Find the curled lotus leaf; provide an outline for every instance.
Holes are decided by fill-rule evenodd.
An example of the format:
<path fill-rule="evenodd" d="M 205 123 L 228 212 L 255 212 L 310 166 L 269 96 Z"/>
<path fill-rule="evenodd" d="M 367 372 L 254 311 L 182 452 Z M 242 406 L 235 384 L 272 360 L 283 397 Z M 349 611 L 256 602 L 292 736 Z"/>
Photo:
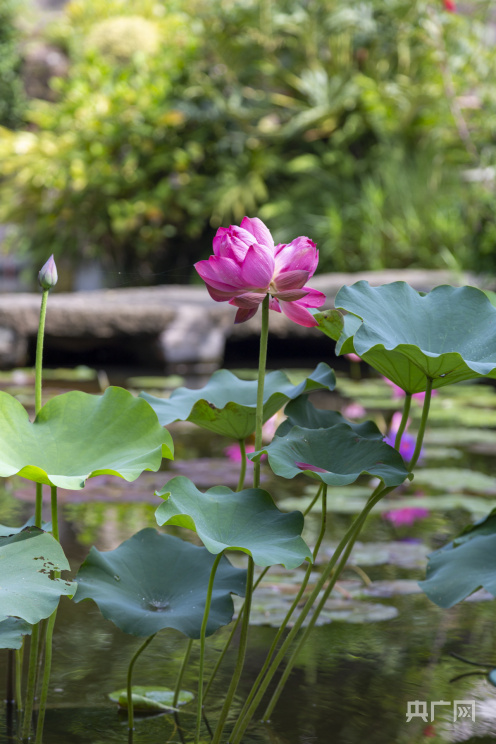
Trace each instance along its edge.
<path fill-rule="evenodd" d="M 156 517 L 159 525 L 168 524 L 182 526 L 196 531 L 208 550 L 215 555 L 227 549 L 242 551 L 252 556 L 255 563 L 261 566 L 282 564 L 289 568 L 297 567 L 306 559 L 312 560 L 311 551 L 301 537 L 303 518 L 301 512 L 283 513 L 277 508 L 269 493 L 262 489 L 251 488 L 236 492 L 224 486 L 216 486 L 203 493 L 187 478 L 181 476 L 171 479 L 157 495 L 167 500 L 156 509 Z"/>
<path fill-rule="evenodd" d="M 242 380 L 228 370 L 217 370 L 204 387 L 196 390 L 181 387 L 175 390 L 168 399 L 157 398 L 144 392 L 139 394 L 153 407 L 163 427 L 177 420 L 187 420 L 201 427 L 219 434 L 241 440 L 245 439 L 255 431 L 256 400 L 258 384 L 256 380 Z M 320 363 L 311 375 L 298 385 L 293 385 L 282 371 L 269 372 L 265 378 L 263 416 L 264 423 L 289 401 L 313 390 L 322 389 L 333 390 L 335 386 L 335 374 L 325 363 Z"/>
<path fill-rule="evenodd" d="M 380 478 L 386 486 L 398 486 L 410 475 L 399 453 L 392 447 L 377 438 L 371 439 L 359 435 L 349 425 L 341 423 L 327 429 L 311 429 L 295 426 L 283 437 L 276 436 L 268 446 L 248 456 L 252 461 L 266 453 L 271 468 L 275 474 L 288 478 L 304 473 L 329 485 L 345 485 L 355 482 L 361 474 L 367 474 Z"/>
<path fill-rule="evenodd" d="M 132 700 L 135 713 L 155 713 L 177 711 L 173 706 L 175 691 L 168 688 L 153 686 L 136 686 L 132 685 Z M 127 694 L 127 689 L 121 689 L 108 694 L 108 698 L 114 702 L 117 702 L 120 707 L 127 709 L 128 705 Z M 181 690 L 178 696 L 177 705 L 182 706 L 190 702 L 194 699 L 193 693 L 185 690 Z"/>
<path fill-rule="evenodd" d="M 158 471 L 163 457 L 172 458 L 173 448 L 171 435 L 160 426 L 155 413 L 145 401 L 138 399 L 122 388 L 110 387 L 100 396 L 74 391 L 53 398 L 46 403 L 31 423 L 23 406 L 9 394 L 0 391 L 0 477 L 6 477 L 16 474 L 36 482 L 75 490 L 83 488 L 88 477 L 105 474 L 117 475 L 132 482 L 145 470 Z"/>
<path fill-rule="evenodd" d="M 173 628 L 192 638 L 199 638 L 206 601 L 207 588 L 214 558 L 205 548 L 195 546 L 176 537 L 159 533 L 151 528 L 145 528 L 111 551 L 101 552 L 93 547 L 77 574 L 78 591 L 75 602 L 90 599 L 96 602 L 103 616 L 126 633 L 138 636 L 149 636 L 165 628 Z M 231 621 L 234 612 L 231 594 L 245 595 L 246 571 L 233 567 L 226 558 L 222 557 L 217 569 L 206 633 L 210 635 Z"/>
<path fill-rule="evenodd" d="M 20 649 L 22 646 L 24 636 L 32 634 L 32 626 L 24 620 L 16 617 L 10 617 L 0 622 L 0 648 Z"/>
<path fill-rule="evenodd" d="M 347 425 L 354 431 L 361 436 L 370 439 L 374 439 L 383 440 L 383 435 L 375 423 L 371 421 L 366 421 L 362 423 L 351 422 L 346 419 L 337 411 L 331 410 L 317 409 L 306 396 L 301 396 L 295 400 L 290 402 L 286 407 L 284 413 L 287 418 L 281 423 L 276 432 L 276 436 L 283 436 L 289 432 L 294 425 L 311 429 L 330 428 L 337 424 L 343 424 Z"/>
<path fill-rule="evenodd" d="M 11 617 L 20 618 L 32 625 L 51 615 L 56 608 L 62 595 L 73 596 L 77 587 L 75 583 L 56 576 L 54 572 L 69 570 L 70 566 L 59 543 L 51 535 L 33 526 L 17 534 L 0 538 L 0 561 L 2 578 L 0 589 L 0 623 Z"/>
<path fill-rule="evenodd" d="M 493 510 L 488 516 L 467 528 L 457 538 L 428 556 L 428 564 L 425 581 L 419 582 L 419 586 L 432 602 L 443 608 L 451 607 L 482 587 L 496 597 L 496 510 Z"/>
<path fill-rule="evenodd" d="M 430 379 L 434 388 L 483 376 L 496 377 L 496 309 L 482 291 L 469 286 L 456 288 L 445 285 L 437 287 L 427 294 L 419 293 L 403 281 L 373 288 L 364 280 L 343 288 L 336 295 L 336 306 L 353 315 L 346 316 L 343 332 L 336 346 L 337 354 L 353 352 L 408 393 L 424 392 Z"/>

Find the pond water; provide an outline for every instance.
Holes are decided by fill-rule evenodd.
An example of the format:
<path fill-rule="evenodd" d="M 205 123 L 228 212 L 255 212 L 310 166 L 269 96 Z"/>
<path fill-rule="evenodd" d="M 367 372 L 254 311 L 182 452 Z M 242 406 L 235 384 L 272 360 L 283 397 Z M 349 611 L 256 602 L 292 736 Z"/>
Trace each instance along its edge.
<path fill-rule="evenodd" d="M 270 723 L 254 722 L 242 740 L 248 744 L 367 744 L 434 742 L 496 742 L 496 691 L 483 676 L 469 677 L 450 684 L 451 678 L 474 669 L 451 657 L 450 652 L 496 665 L 495 604 L 485 593 L 446 611 L 438 609 L 419 591 L 416 582 L 425 575 L 425 555 L 495 506 L 496 393 L 487 385 L 459 385 L 435 397 L 422 467 L 414 483 L 371 516 L 326 615 L 326 623 L 315 629 L 291 676 Z M 142 641 L 120 631 L 102 617 L 92 601 L 76 604 L 62 598 L 57 622 L 49 708 L 45 728 L 44 744 L 128 742 L 127 721 L 108 698 L 109 692 L 124 687 L 128 662 Z M 159 501 L 152 492 L 179 471 L 177 463 L 165 463 L 163 473 L 145 474 L 132 485 L 116 479 L 95 479 L 82 492 L 62 493 L 61 541 L 76 570 L 93 543 L 100 549 L 112 549 L 142 527 L 155 526 L 154 511 Z M 255 604 L 245 673 L 236 697 L 241 705 L 263 660 L 299 571 L 282 572 L 276 568 L 268 573 Z M 188 460 L 187 473 L 202 488 L 237 480 L 237 464 L 224 456 L 225 441 L 182 424 L 172 427 L 177 456 Z M 162 631 L 139 659 L 133 683 L 174 687 L 187 640 L 176 631 Z M 382 380 L 338 380 L 343 397 L 315 398 L 315 404 L 331 407 L 362 405 L 384 430 L 398 404 Z M 138 717 L 133 744 L 159 744 L 193 741 L 195 706 L 184 706 L 178 716 Z M 325 554 L 331 551 L 370 491 L 367 481 L 342 491 L 331 489 Z M 1 522 L 19 525 L 31 511 L 32 485 L 13 480 L 0 495 Z M 302 508 L 315 490 L 315 484 L 303 476 L 292 482 L 275 481 L 266 470 L 264 484 L 283 508 Z M 206 702 L 207 720 L 215 721 L 229 675 L 222 671 Z M 4 706 L 0 713 L 0 744 L 14 744 L 15 725 Z M 207 666 L 212 669 L 229 631 L 225 629 L 208 639 Z M 182 687 L 194 693 L 198 658 L 194 652 Z M 303 535 L 312 546 L 319 521 L 309 519 Z M 395 511 L 411 504 L 424 512 L 417 520 Z M 167 530 L 193 541 L 196 536 L 174 527 Z M 0 650 L 0 670 L 7 670 L 7 653 Z M 0 674 L 0 695 L 5 699 L 5 674 Z M 29 405 L 29 386 L 18 394 Z M 418 420 L 420 408 L 412 412 L 412 430 Z M 224 663 L 228 671 L 233 664 L 234 650 Z M 468 715 L 460 716 L 459 701 L 464 701 Z M 407 713 L 417 712 L 408 722 Z"/>

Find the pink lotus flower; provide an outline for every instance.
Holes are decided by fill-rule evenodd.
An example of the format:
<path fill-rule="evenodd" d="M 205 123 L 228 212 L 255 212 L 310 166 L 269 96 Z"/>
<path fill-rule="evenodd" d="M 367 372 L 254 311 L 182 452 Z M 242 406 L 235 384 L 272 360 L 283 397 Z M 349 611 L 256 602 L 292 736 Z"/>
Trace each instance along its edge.
<path fill-rule="evenodd" d="M 446 11 L 455 13 L 457 9 L 456 4 L 453 0 L 443 0 L 443 4 Z"/>
<path fill-rule="evenodd" d="M 387 520 L 397 527 L 400 526 L 411 526 L 416 521 L 424 519 L 429 516 L 429 511 L 423 507 L 404 507 L 392 510 L 383 513 L 383 518 Z"/>
<path fill-rule="evenodd" d="M 195 268 L 206 284 L 209 294 L 217 302 L 227 301 L 238 308 L 234 323 L 245 322 L 256 314 L 258 307 L 266 296 L 270 295 L 270 309 L 283 313 L 296 323 L 307 327 L 316 326 L 317 322 L 306 308 L 320 307 L 325 301 L 325 294 L 304 285 L 314 273 L 318 263 L 318 252 L 314 243 L 307 237 L 298 237 L 289 244 L 275 244 L 269 230 L 260 219 L 244 217 L 240 227 L 219 228 L 213 241 L 214 254 L 208 259 L 196 263 Z"/>

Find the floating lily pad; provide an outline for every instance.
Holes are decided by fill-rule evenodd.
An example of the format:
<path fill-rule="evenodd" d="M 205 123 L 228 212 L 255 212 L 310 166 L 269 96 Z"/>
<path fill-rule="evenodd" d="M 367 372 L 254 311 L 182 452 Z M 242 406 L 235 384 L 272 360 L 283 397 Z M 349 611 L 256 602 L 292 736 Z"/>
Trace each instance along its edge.
<path fill-rule="evenodd" d="M 454 288 L 449 286 L 439 286 L 424 296 L 402 281 L 378 287 L 372 287 L 365 281 L 360 281 L 350 287 L 342 287 L 335 300 L 336 307 L 344 309 L 358 318 L 359 324 L 350 320 L 350 326 L 345 325 L 343 333 L 336 346 L 336 353 L 354 352 L 409 394 L 424 391 L 430 378 L 434 388 L 482 376 L 496 377 L 496 311 L 482 291 L 471 287 Z"/>
<path fill-rule="evenodd" d="M 429 486 L 441 491 L 457 491 L 464 490 L 491 495 L 496 495 L 496 482 L 494 478 L 483 473 L 467 469 L 455 468 L 421 468 L 415 474 L 415 485 L 420 486 Z"/>
<path fill-rule="evenodd" d="M 0 392 L 0 476 L 7 477 L 16 474 L 33 481 L 69 489 L 82 489 L 87 478 L 103 474 L 112 474 L 133 482 L 144 470 L 158 470 L 163 457 L 171 458 L 173 450 L 171 435 L 160 426 L 156 416 L 148 405 L 121 388 L 111 387 L 101 397 L 74 391 L 53 398 L 41 409 L 34 422 L 30 422 L 26 411 L 18 401 L 6 393 Z"/>
<path fill-rule="evenodd" d="M 467 529 L 457 538 L 442 548 L 430 554 L 425 580 L 418 584 L 432 602 L 444 608 L 448 608 L 461 601 L 477 590 L 482 587 L 496 597 L 496 513 L 494 509 L 490 515 Z"/>
<path fill-rule="evenodd" d="M 32 626 L 24 620 L 14 617 L 10 617 L 0 622 L 0 648 L 19 649 L 21 648 L 23 641 L 23 637 L 32 633 Z"/>
<path fill-rule="evenodd" d="M 391 541 L 386 544 L 382 543 L 370 542 L 365 543 L 357 541 L 348 561 L 350 565 L 366 566 L 393 565 L 407 569 L 424 568 L 429 548 L 426 544 L 419 543 L 413 543 L 398 541 Z M 323 563 L 334 553 L 335 545 L 320 551 L 317 563 Z"/>
<path fill-rule="evenodd" d="M 132 686 L 132 699 L 134 712 L 138 714 L 151 714 L 163 712 L 175 712 L 177 709 L 173 707 L 174 691 L 164 687 L 148 686 Z M 123 689 L 112 692 L 108 695 L 109 699 L 117 703 L 122 708 L 127 709 L 128 703 L 127 689 Z M 177 705 L 182 706 L 194 699 L 194 694 L 188 691 L 180 690 L 178 698 Z"/>
<path fill-rule="evenodd" d="M 0 622 L 11 616 L 21 618 L 31 625 L 51 615 L 56 608 L 61 595 L 73 596 L 77 588 L 75 583 L 54 576 L 53 572 L 69 570 L 70 566 L 60 545 L 53 536 L 33 527 L 14 535 L 0 538 Z"/>
<path fill-rule="evenodd" d="M 305 428 L 312 429 L 329 428 L 337 424 L 346 424 L 355 432 L 364 438 L 382 440 L 383 436 L 375 423 L 371 421 L 367 421 L 362 423 L 356 423 L 348 421 L 338 411 L 318 409 L 310 402 L 306 396 L 302 396 L 290 402 L 286 407 L 284 412 L 287 418 L 278 428 L 275 435 L 281 437 L 286 435 L 291 429 L 295 425 Z"/>
<path fill-rule="evenodd" d="M 344 485 L 352 483 L 362 474 L 374 475 L 383 480 L 386 486 L 395 486 L 401 484 L 409 475 L 401 457 L 395 449 L 376 438 L 370 439 L 360 436 L 348 424 L 338 424 L 328 429 L 307 429 L 295 425 L 284 437 L 276 437 L 263 449 L 247 456 L 252 460 L 267 454 L 270 466 L 274 473 L 286 478 L 292 478 L 298 474 L 303 473 L 331 485 Z"/>
<path fill-rule="evenodd" d="M 303 526 L 303 517 L 300 512 L 284 513 L 279 511 L 268 492 L 261 489 L 247 489 L 237 492 L 223 486 L 214 487 L 203 493 L 186 477 L 176 477 L 156 494 L 167 500 L 155 511 L 158 525 L 170 524 L 181 526 L 196 531 L 208 550 L 216 555 L 226 549 L 239 550 L 252 556 L 256 565 L 267 566 L 280 563 L 291 569 L 299 565 L 306 559 L 312 560 L 311 551 L 300 536 Z"/>
<path fill-rule="evenodd" d="M 219 370 L 212 375 L 206 386 L 198 390 L 179 388 L 173 392 L 168 399 L 157 398 L 144 392 L 139 395 L 153 407 L 163 427 L 177 420 L 186 420 L 213 432 L 240 440 L 245 439 L 255 431 L 257 381 L 241 380 L 227 370 Z M 290 400 L 310 391 L 321 389 L 333 390 L 335 386 L 335 377 L 333 371 L 325 363 L 320 363 L 312 374 L 299 385 L 293 385 L 285 374 L 280 371 L 271 372 L 266 375 L 264 387 L 264 409 L 263 418 L 265 422 Z"/>
<path fill-rule="evenodd" d="M 207 587 L 214 558 L 205 548 L 195 546 L 170 535 L 160 534 L 152 528 L 146 528 L 129 538 L 113 551 L 101 552 L 93 547 L 77 574 L 78 591 L 75 600 L 93 599 L 105 618 L 112 621 L 124 632 L 139 636 L 149 636 L 165 628 L 174 628 L 191 638 L 199 638 L 206 600 Z M 233 613 L 232 594 L 245 595 L 246 571 L 234 568 L 224 556 L 217 567 L 206 634 L 211 634 L 231 621 Z"/>
<path fill-rule="evenodd" d="M 4 537 L 20 533 L 27 527 L 34 526 L 35 521 L 35 517 L 31 516 L 21 527 L 17 528 L 4 525 L 0 525 L 0 537 Z M 52 527 L 51 523 L 42 523 L 42 529 L 45 533 L 51 531 Z"/>
<path fill-rule="evenodd" d="M 438 427 L 434 428 L 428 428 L 424 438 L 424 442 L 427 446 L 433 444 L 435 445 L 440 444 L 448 446 L 456 446 L 469 447 L 475 444 L 484 444 L 496 447 L 496 431 L 476 428 L 465 429 L 450 427 L 452 428 L 443 428 Z"/>

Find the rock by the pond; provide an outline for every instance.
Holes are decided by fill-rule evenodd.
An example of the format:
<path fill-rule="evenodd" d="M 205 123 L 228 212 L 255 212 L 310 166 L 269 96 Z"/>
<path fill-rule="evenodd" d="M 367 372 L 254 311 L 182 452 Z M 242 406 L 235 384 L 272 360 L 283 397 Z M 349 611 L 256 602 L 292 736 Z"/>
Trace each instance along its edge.
<path fill-rule="evenodd" d="M 46 325 L 45 347 L 90 353 L 103 347 L 118 351 L 120 347 L 133 351 L 138 362 L 168 365 L 193 364 L 207 364 L 213 369 L 222 365 L 226 340 L 239 340 L 257 336 L 260 326 L 260 313 L 246 323 L 234 325 L 235 308 L 228 304 L 213 302 L 203 285 L 193 286 L 165 285 L 145 288 L 125 288 L 67 293 L 52 292 L 49 298 Z M 37 337 L 41 293 L 22 293 L 0 294 L 0 367 L 20 366 L 26 363 L 29 344 Z M 418 290 L 427 291 L 440 284 L 477 284 L 475 277 L 431 270 L 369 272 L 354 274 L 322 274 L 312 278 L 312 286 L 327 294 L 326 307 L 332 307 L 335 295 L 341 286 L 365 279 L 375 286 L 402 279 Z M 297 325 L 280 313 L 271 313 L 270 333 L 278 338 L 321 338 L 320 331 Z"/>

